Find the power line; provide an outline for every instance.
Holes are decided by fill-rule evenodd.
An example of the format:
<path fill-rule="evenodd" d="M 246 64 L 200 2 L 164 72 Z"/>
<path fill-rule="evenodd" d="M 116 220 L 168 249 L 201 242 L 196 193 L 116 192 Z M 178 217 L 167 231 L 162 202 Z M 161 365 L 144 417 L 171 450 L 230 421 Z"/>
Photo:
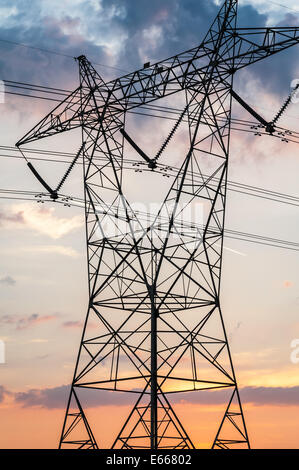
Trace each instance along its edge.
<path fill-rule="evenodd" d="M 242 120 L 234 118 L 232 118 L 231 122 L 243 127 L 231 127 L 232 130 L 242 132 L 253 134 L 256 136 L 266 135 L 269 136 L 269 134 L 257 124 L 255 122 Z M 272 134 L 271 137 L 278 138 L 285 142 L 290 142 L 297 143 L 299 142 L 292 137 L 299 138 L 299 133 L 295 131 L 290 131 L 281 127 L 276 126 L 277 134 Z M 129 114 L 138 115 L 176 121 L 176 118 L 174 117 L 159 115 L 151 113 L 141 112 L 129 110 L 128 112 Z M 47 96 L 43 96 L 31 95 L 22 93 L 8 92 L 6 90 L 6 94 L 22 96 L 56 102 L 60 103 L 62 101 L 59 99 L 51 98 Z M 155 111 L 176 114 L 166 107 L 159 107 L 161 108 Z M 148 109 L 150 105 L 143 106 L 139 106 L 140 109 Z M 202 125 L 208 125 L 208 123 L 203 122 Z M 185 119 L 181 122 L 187 122 Z M 223 122 L 226 120 L 223 118 Z"/>
<path fill-rule="evenodd" d="M 71 93 L 70 90 L 62 89 L 54 87 L 44 86 L 25 82 L 15 81 L 5 79 L 3 80 L 5 83 L 6 87 L 18 88 L 22 88 L 27 89 L 30 91 L 37 91 L 45 93 L 50 93 L 48 92 L 53 91 L 58 95 L 63 95 L 67 96 Z"/>
<path fill-rule="evenodd" d="M 262 199 L 285 204 L 295 206 L 299 206 L 299 197 L 255 186 L 228 180 L 228 189 L 232 192 L 257 197 Z M 33 148 L 26 149 L 27 155 L 30 160 L 36 161 L 69 164 L 70 160 L 74 158 L 74 154 L 69 152 L 51 151 Z M 139 160 L 131 159 L 123 159 L 124 167 L 133 169 L 133 167 L 137 165 L 142 167 L 143 165 Z M 178 170 L 175 166 L 171 167 L 160 164 L 157 169 L 162 172 L 175 172 Z M 19 151 L 17 148 L 9 146 L 0 146 L 0 151 L 18 153 Z M 23 159 L 22 155 L 13 155 L 0 153 L 0 156 L 4 158 Z M 193 179 L 200 178 L 201 181 L 204 175 L 201 175 L 195 171 L 193 171 Z M 94 156 L 94 160 L 99 161 L 104 161 L 105 157 Z M 55 158 L 45 158 L 48 156 L 62 157 L 63 160 Z M 82 164 L 82 161 L 78 161 L 76 164 Z M 215 178 L 215 184 L 218 182 L 217 178 Z M 144 171 L 148 171 L 145 165 Z M 209 186 L 213 185 L 210 181 Z M 39 156 L 30 156 L 33 155 L 41 155 Z"/>
<path fill-rule="evenodd" d="M 21 47 L 30 48 L 28 49 L 36 50 L 41 52 L 60 56 L 68 58 L 73 60 L 77 58 L 76 57 L 69 54 L 64 53 L 51 50 L 35 46 L 33 46 L 26 44 L 2 38 L 0 38 L 0 41 L 8 44 L 12 44 Z M 98 63 L 92 60 L 90 60 L 93 64 L 102 67 L 122 72 L 127 73 L 129 73 L 129 71 L 118 67 L 112 66 L 106 64 Z M 268 2 L 275 5 L 298 13 L 299 11 L 293 8 L 281 4 L 277 2 L 271 1 Z"/>
<path fill-rule="evenodd" d="M 299 251 L 299 242 L 288 241 L 281 239 L 243 232 L 229 229 L 225 229 L 224 231 L 226 238 L 228 238 L 252 243 L 295 251 Z M 42 199 L 42 197 L 48 197 L 43 193 L 38 193 L 31 191 L 5 190 L 0 188 L 0 199 L 7 200 L 16 200 L 42 202 L 53 202 L 52 200 Z M 61 200 L 56 200 L 56 202 L 65 206 L 84 208 L 84 200 L 80 198 L 63 195 Z M 147 217 L 149 215 L 138 210 L 138 215 Z M 195 227 L 202 229 L 202 227 L 198 224 L 191 224 Z M 210 230 L 214 230 L 212 226 Z M 103 210 L 106 210 L 105 206 Z M 162 216 L 161 219 L 165 219 Z"/>
<path fill-rule="evenodd" d="M 18 46 L 40 51 L 46 53 L 52 54 L 69 58 L 73 60 L 77 58 L 71 55 L 47 49 L 41 48 L 36 46 L 32 46 L 25 44 L 5 39 L 1 38 L 0 37 L 0 41 L 6 43 L 16 45 Z M 127 73 L 129 71 L 127 71 L 123 69 L 105 64 L 95 62 L 91 60 L 92 63 L 98 66 L 99 66 L 119 71 Z"/>
<path fill-rule="evenodd" d="M 46 49 L 21 43 L 5 39 L 1 38 L 0 37 L 0 41 L 3 42 L 10 44 L 16 45 L 18 46 L 27 48 L 40 51 L 47 53 L 53 54 L 66 57 L 69 58 L 74 59 L 74 57 L 68 54 L 56 52 L 51 50 Z"/>
<path fill-rule="evenodd" d="M 268 0 L 268 3 L 275 4 L 273 5 L 279 6 L 286 9 L 299 13 L 299 10 L 297 10 L 288 6 L 281 4 L 277 2 Z"/>
<path fill-rule="evenodd" d="M 40 92 L 56 96 L 55 94 L 59 95 L 59 98 L 52 98 L 48 96 L 40 96 L 40 94 L 36 95 L 7 91 L 6 94 L 21 96 L 57 102 L 61 102 L 61 97 L 65 98 L 70 94 L 69 90 L 62 89 L 38 85 L 22 82 L 8 80 L 4 80 L 6 86 L 12 88 L 23 89 L 30 92 L 31 91 L 39 93 Z M 164 116 L 135 111 L 129 111 L 130 114 L 142 115 L 164 119 L 175 120 L 175 118 L 170 117 L 169 114 L 176 116 L 181 114 L 182 110 L 167 106 L 158 106 L 150 103 L 139 107 L 143 110 L 154 110 L 168 114 L 168 116 Z M 260 135 L 261 130 L 255 122 L 240 119 L 232 118 L 230 122 L 243 126 L 252 128 L 250 130 L 246 128 L 246 129 L 233 127 L 232 130 L 252 133 L 256 135 Z M 295 142 L 292 136 L 299 136 L 299 133 L 287 131 L 286 129 L 276 126 L 278 133 L 283 132 L 288 132 L 288 141 Z M 277 135 L 272 136 L 284 139 L 285 136 Z M 265 135 L 266 132 L 262 131 Z M 184 119 L 183 122 L 187 122 Z"/>
<path fill-rule="evenodd" d="M 263 188 L 259 188 L 234 182 L 228 182 L 229 186 L 229 190 L 234 192 L 253 196 L 272 201 L 295 206 L 299 206 L 299 198 L 281 193 L 267 190 Z M 68 96 L 69 92 L 68 90 L 44 86 L 38 85 L 33 85 L 28 83 L 5 80 L 5 82 L 8 86 L 23 89 L 30 91 L 36 91 L 56 95 Z M 181 110 L 176 108 L 153 105 L 148 105 L 143 107 L 143 109 L 155 110 L 159 112 L 166 112 L 171 114 L 178 115 Z M 36 149 L 27 149 L 29 152 L 36 153 L 43 155 L 53 155 L 67 157 L 73 157 L 73 154 L 66 152 L 53 152 Z M 238 119 L 232 119 L 232 122 L 235 122 L 240 125 L 253 127 L 255 130 L 247 130 L 245 131 L 255 133 L 258 127 L 254 122 Z M 31 157 L 32 160 L 46 161 L 60 163 L 69 163 L 69 160 L 57 160 L 35 157 Z M 168 116 L 155 115 L 141 112 L 143 113 L 137 113 L 138 114 L 174 120 L 176 119 Z M 0 146 L 0 149 L 11 151 L 18 151 L 14 147 L 4 146 Z M 35 96 L 34 97 L 53 101 L 61 101 L 59 100 L 53 99 L 48 96 Z M 12 158 L 22 158 L 21 156 L 13 155 L 2 155 L 0 156 Z M 16 94 L 33 98 L 33 95 L 28 95 L 19 93 L 7 92 L 10 94 Z M 137 161 L 130 161 L 131 164 L 141 164 Z M 291 135 L 297 136 L 298 133 L 294 132 Z M 238 130 L 245 130 L 239 128 Z M 291 139 L 293 142 L 297 142 Z"/>

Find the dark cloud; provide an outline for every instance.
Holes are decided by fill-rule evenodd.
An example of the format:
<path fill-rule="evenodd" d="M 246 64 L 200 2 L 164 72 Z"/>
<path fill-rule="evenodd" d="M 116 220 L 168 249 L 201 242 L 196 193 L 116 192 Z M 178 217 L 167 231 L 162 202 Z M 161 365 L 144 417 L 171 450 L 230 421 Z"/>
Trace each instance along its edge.
<path fill-rule="evenodd" d="M 253 65 L 246 69 L 245 76 L 242 71 L 240 77 L 236 74 L 236 83 L 239 87 L 239 81 L 250 81 L 252 79 L 259 79 L 261 88 L 266 91 L 277 95 L 282 99 L 290 94 L 290 84 L 293 79 L 297 78 L 298 66 L 298 46 L 294 46 Z M 258 14 L 254 8 L 250 6 L 239 7 L 239 27 L 263 27 L 268 26 L 268 19 L 267 15 Z M 271 26 L 298 26 L 299 23 L 298 16 L 287 13 L 279 24 L 271 24 Z"/>
<path fill-rule="evenodd" d="M 242 401 L 253 403 L 257 405 L 264 405 L 268 404 L 277 405 L 295 405 L 295 406 L 299 404 L 299 386 L 293 387 L 246 387 L 241 390 Z"/>
<path fill-rule="evenodd" d="M 15 401 L 25 407 L 41 406 L 49 409 L 56 408 L 61 408 L 65 406 L 67 399 L 67 395 L 69 387 L 65 386 L 59 386 L 61 387 L 48 388 L 41 390 L 32 389 L 26 392 L 20 392 L 15 394 Z"/>
<path fill-rule="evenodd" d="M 39 406 L 50 409 L 57 408 L 65 408 L 70 390 L 69 386 L 64 385 L 59 387 L 42 389 L 42 390 L 33 389 L 26 392 L 20 392 L 15 394 L 15 401 L 25 407 Z M 132 399 L 132 394 L 112 392 L 108 391 L 89 390 L 82 388 L 81 389 L 77 388 L 77 392 L 81 400 L 86 403 L 88 407 L 107 406 L 111 405 L 120 406 L 130 404 L 134 401 L 134 396 Z"/>
<path fill-rule="evenodd" d="M 241 399 L 243 403 L 251 403 L 257 406 L 267 405 L 280 406 L 295 406 L 299 405 L 299 386 L 293 387 L 245 387 L 240 390 Z M 15 401 L 25 407 L 40 406 L 50 409 L 55 408 L 64 408 L 67 400 L 70 388 L 69 386 L 65 385 L 53 388 L 46 388 L 41 390 L 33 389 L 26 392 L 15 393 Z M 107 406 L 122 406 L 130 404 L 135 400 L 133 394 L 101 390 L 89 390 L 82 388 L 77 388 L 77 391 L 88 407 Z M 203 391 L 172 394 L 168 397 L 173 404 L 191 404 L 214 405 L 222 404 L 227 402 L 227 393 L 231 392 L 231 388 L 226 390 L 212 391 L 211 392 Z"/>
<path fill-rule="evenodd" d="M 288 406 L 294 405 L 295 406 L 299 405 L 299 386 L 293 387 L 244 387 L 240 389 L 240 395 L 242 403 L 251 403 L 257 406 L 267 405 Z M 177 393 L 172 401 L 176 403 L 209 404 L 214 405 L 224 403 L 224 395 L 222 390 L 217 391 L 207 392 L 206 391 L 195 393 Z"/>
<path fill-rule="evenodd" d="M 112 8 L 116 11 L 122 11 L 122 14 L 113 16 L 110 21 L 111 28 L 119 30 L 126 35 L 119 57 L 119 62 L 122 67 L 133 69 L 142 66 L 143 62 L 148 59 L 152 61 L 163 59 L 198 45 L 205 35 L 209 24 L 217 14 L 218 8 L 211 2 L 192 0 L 154 0 L 150 2 L 141 2 L 137 0 L 104 0 L 102 4 L 107 15 Z"/>
<path fill-rule="evenodd" d="M 202 0 L 153 0 L 149 2 L 137 0 L 103 0 L 99 2 L 82 1 L 78 7 L 70 2 L 64 2 L 64 7 L 56 13 L 50 2 L 43 2 L 42 7 L 38 0 L 20 0 L 17 4 L 14 12 L 0 28 L 0 38 L 9 41 L 17 42 L 56 52 L 63 55 L 50 54 L 36 49 L 31 49 L 0 41 L 0 78 L 4 79 L 24 81 L 70 89 L 78 85 L 78 75 L 77 66 L 72 57 L 85 54 L 95 62 L 119 67 L 125 70 L 133 70 L 142 66 L 145 60 L 163 59 L 199 44 L 220 8 L 213 3 Z M 253 76 L 259 78 L 264 88 L 283 97 L 288 94 L 291 79 L 296 78 L 296 64 L 297 48 L 293 48 L 254 66 L 247 79 Z M 251 6 L 239 5 L 239 26 L 262 27 L 268 23 L 268 15 L 259 13 Z M 298 18 L 288 13 L 279 25 L 298 25 Z M 98 70 L 107 78 L 119 73 L 97 66 Z M 11 9 L 11 2 L 3 0 L 1 5 Z"/>
<path fill-rule="evenodd" d="M 64 89 L 73 88 L 78 85 L 78 66 L 74 59 L 81 54 L 85 54 L 96 62 L 109 64 L 111 59 L 104 46 L 97 45 L 80 33 L 80 25 L 85 22 L 87 23 L 92 15 L 92 7 L 90 6 L 85 18 L 78 13 L 78 18 L 64 14 L 60 17 L 54 17 L 50 10 L 50 1 L 48 14 L 46 5 L 43 12 L 38 0 L 26 0 L 17 2 L 15 14 L 10 16 L 6 24 L 0 27 L 0 38 L 5 41 L 0 41 L 0 78 L 6 80 L 15 80 L 19 81 L 59 87 Z M 1 6 L 9 8 L 11 2 L 2 1 Z M 16 43 L 32 46 L 33 48 L 22 47 Z M 72 11 L 72 6 L 70 2 L 70 14 Z"/>
<path fill-rule="evenodd" d="M 16 284 L 16 280 L 10 276 L 6 276 L 0 279 L 0 283 L 3 284 L 7 285 L 12 286 Z"/>
<path fill-rule="evenodd" d="M 195 0 L 154 0 L 150 2 L 141 2 L 137 0 L 103 0 L 104 14 L 110 18 L 110 27 L 126 34 L 127 38 L 124 42 L 119 58 L 119 62 L 123 67 L 132 69 L 140 67 L 145 60 L 163 59 L 193 47 L 200 43 L 218 12 L 219 8 L 211 2 Z M 298 48 L 294 47 L 251 67 L 249 76 L 260 80 L 263 86 L 267 91 L 278 94 L 282 97 L 288 94 L 290 81 L 296 77 L 296 57 L 298 53 Z M 258 13 L 254 7 L 240 5 L 238 13 L 238 27 L 265 27 L 268 23 L 268 15 Z M 298 18 L 288 13 L 278 26 L 285 25 L 298 26 Z M 123 13 L 112 16 L 108 14 L 111 9 Z"/>
<path fill-rule="evenodd" d="M 237 27 L 243 28 L 250 27 L 263 27 L 265 26 L 268 19 L 267 15 L 258 13 L 253 6 L 249 5 L 241 5 L 238 9 L 238 22 Z"/>

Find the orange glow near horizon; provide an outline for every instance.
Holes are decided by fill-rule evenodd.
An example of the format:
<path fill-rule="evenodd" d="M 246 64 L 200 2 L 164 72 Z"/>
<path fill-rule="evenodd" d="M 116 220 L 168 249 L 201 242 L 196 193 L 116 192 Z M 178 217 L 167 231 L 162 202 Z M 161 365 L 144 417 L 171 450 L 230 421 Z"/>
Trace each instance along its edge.
<path fill-rule="evenodd" d="M 57 448 L 65 410 L 59 409 L 49 410 L 41 407 L 25 408 L 7 403 L 0 407 L 1 426 L 0 431 L 0 448 L 6 448 L 10 449 L 17 448 Z M 298 448 L 299 422 L 299 408 L 294 406 L 254 406 L 249 404 L 244 407 L 246 421 L 252 448 Z M 176 406 L 176 411 L 196 448 L 210 448 L 215 432 L 215 424 L 218 420 L 222 410 L 220 406 L 208 406 L 181 404 Z M 128 406 L 109 406 L 88 409 L 88 417 L 92 417 L 93 429 L 97 437 L 97 441 L 100 448 L 109 448 L 130 410 Z"/>

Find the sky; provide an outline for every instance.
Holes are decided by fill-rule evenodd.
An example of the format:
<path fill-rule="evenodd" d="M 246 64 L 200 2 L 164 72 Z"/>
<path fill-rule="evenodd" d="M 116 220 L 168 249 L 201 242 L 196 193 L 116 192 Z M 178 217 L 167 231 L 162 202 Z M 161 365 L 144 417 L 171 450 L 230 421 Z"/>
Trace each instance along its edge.
<path fill-rule="evenodd" d="M 0 364 L 0 448 L 53 448 L 57 446 L 88 301 L 84 218 L 83 209 L 54 204 L 2 199 L 0 205 L 0 338 L 5 346 L 5 362 Z M 78 86 L 78 65 L 72 58 L 85 53 L 106 81 L 141 67 L 145 62 L 163 59 L 199 44 L 222 2 L 208 0 L 137 0 L 20 0 L 15 2 L 0 0 L 0 79 L 16 81 L 71 90 Z M 299 448 L 299 364 L 291 361 L 291 342 L 299 338 L 299 303 L 298 252 L 227 239 L 225 243 L 221 297 L 223 312 L 252 448 Z M 265 136 L 261 137 L 234 131 L 232 136 L 229 175 L 231 180 L 292 195 L 298 195 L 298 145 Z M 292 80 L 299 78 L 298 46 L 236 74 L 235 90 L 267 119 L 271 119 L 289 94 Z M 228 193 L 226 224 L 231 229 L 298 242 L 298 208 L 235 193 Z M 7 94 L 1 106 L 1 146 L 12 146 L 54 106 L 51 102 Z M 299 26 L 299 14 L 296 0 L 273 2 L 258 0 L 239 1 L 239 27 Z M 177 412 L 185 417 L 185 424 L 198 447 L 207 447 L 213 437 L 210 422 L 220 414 L 223 400 L 214 395 L 199 402 L 191 397 L 177 399 Z M 103 447 L 108 446 L 129 411 L 129 404 L 103 393 L 100 403 L 97 397 L 90 405 L 89 414 L 99 435 L 103 435 L 103 423 L 109 423 L 101 442 Z M 29 172 L 24 161 L 1 156 L 0 188 L 41 191 L 39 184 Z M 132 123 L 143 146 L 152 146 L 152 133 L 167 135 L 169 124 L 153 120 L 150 134 L 133 119 Z M 31 147 L 72 152 L 78 148 L 77 140 L 66 134 L 54 142 L 36 142 Z M 65 193 L 82 197 L 82 171 L 78 164 L 65 186 Z M 299 105 L 291 104 L 280 122 L 281 126 L 299 132 Z M 61 164 L 39 162 L 36 166 L 52 183 L 62 176 L 65 166 Z M 247 119 L 253 119 L 235 103 L 233 115 Z M 142 186 L 133 174 L 136 193 Z M 28 48 L 14 43 L 32 46 Z"/>

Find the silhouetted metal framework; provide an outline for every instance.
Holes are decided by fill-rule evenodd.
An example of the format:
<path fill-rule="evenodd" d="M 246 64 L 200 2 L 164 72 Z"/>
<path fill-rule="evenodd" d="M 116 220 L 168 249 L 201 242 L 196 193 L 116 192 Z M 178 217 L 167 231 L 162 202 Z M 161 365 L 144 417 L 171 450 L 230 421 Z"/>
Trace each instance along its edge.
<path fill-rule="evenodd" d="M 171 403 L 172 393 L 188 391 L 198 394 L 203 390 L 228 389 L 229 396 L 222 420 L 218 424 L 212 448 L 250 447 L 248 437 L 219 300 L 222 259 L 232 96 L 258 119 L 257 114 L 232 90 L 234 74 L 239 70 L 299 43 L 299 28 L 291 27 L 263 28 L 236 28 L 237 0 L 228 0 L 223 5 L 203 41 L 199 46 L 153 65 L 147 64 L 142 69 L 105 83 L 84 55 L 79 57 L 80 85 L 20 141 L 18 146 L 81 126 L 83 144 L 85 204 L 90 299 L 59 447 L 99 448 L 79 396 L 83 389 L 122 391 L 136 398 L 135 403 L 113 444 L 112 448 L 165 448 L 188 449 L 194 447 Z M 157 161 L 183 117 L 188 118 L 190 143 L 187 152 L 156 218 L 146 226 L 132 209 L 123 191 L 123 162 L 125 141 L 139 153 L 154 172 Z M 148 156 L 126 132 L 124 124 L 127 111 L 179 92 L 185 91 L 186 104 L 182 115 L 155 157 Z M 203 202 L 208 209 L 202 232 L 195 226 L 181 224 L 178 216 L 195 201 Z M 192 171 L 202 174 L 201 180 L 192 178 Z M 115 234 L 109 235 L 107 227 L 115 226 Z M 268 126 L 261 118 L 261 125 Z"/>

